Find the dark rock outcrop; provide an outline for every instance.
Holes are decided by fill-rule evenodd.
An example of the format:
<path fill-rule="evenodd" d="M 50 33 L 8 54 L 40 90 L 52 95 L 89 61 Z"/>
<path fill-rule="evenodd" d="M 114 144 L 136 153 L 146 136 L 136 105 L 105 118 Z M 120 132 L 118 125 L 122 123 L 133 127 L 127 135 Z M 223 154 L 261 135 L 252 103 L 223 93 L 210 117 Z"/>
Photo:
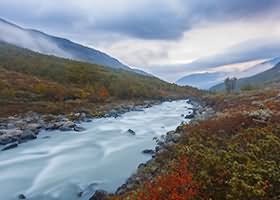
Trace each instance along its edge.
<path fill-rule="evenodd" d="M 102 190 L 97 190 L 94 194 L 90 199 L 91 200 L 104 200 L 108 197 L 108 193 L 106 191 Z"/>

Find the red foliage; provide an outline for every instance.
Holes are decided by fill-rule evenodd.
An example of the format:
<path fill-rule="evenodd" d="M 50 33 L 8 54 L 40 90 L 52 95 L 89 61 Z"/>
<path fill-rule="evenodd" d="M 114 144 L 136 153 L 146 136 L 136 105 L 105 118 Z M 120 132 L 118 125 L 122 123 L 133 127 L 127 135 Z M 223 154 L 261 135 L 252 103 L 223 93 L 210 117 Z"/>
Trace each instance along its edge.
<path fill-rule="evenodd" d="M 142 189 L 136 193 L 131 193 L 131 199 L 140 200 L 189 200 L 193 199 L 196 195 L 197 191 L 197 184 L 193 181 L 192 177 L 192 173 L 188 169 L 188 162 L 186 158 L 180 159 L 180 163 L 176 163 L 171 165 L 171 172 L 166 175 L 162 176 L 157 176 L 153 181 L 145 183 Z"/>
<path fill-rule="evenodd" d="M 109 97 L 109 93 L 107 89 L 103 86 L 103 87 L 100 88 L 98 92 L 98 96 L 103 99 L 105 99 Z"/>

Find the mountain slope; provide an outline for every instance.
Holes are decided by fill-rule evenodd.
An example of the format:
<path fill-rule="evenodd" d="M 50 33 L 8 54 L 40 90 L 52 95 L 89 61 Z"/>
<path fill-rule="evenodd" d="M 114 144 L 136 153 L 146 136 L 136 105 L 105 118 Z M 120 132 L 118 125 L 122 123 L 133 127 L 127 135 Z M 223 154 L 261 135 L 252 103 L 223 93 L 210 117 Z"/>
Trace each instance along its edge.
<path fill-rule="evenodd" d="M 216 84 L 221 82 L 226 76 L 226 74 L 221 72 L 215 72 L 213 73 L 198 73 L 189 75 L 182 78 L 177 81 L 176 80 L 176 84 L 183 86 L 189 85 L 190 86 L 196 87 L 202 89 L 208 89 L 212 86 Z"/>
<path fill-rule="evenodd" d="M 26 29 L 6 21 L 0 18 L 0 40 L 14 45 L 32 50 L 41 53 L 49 55 L 53 55 L 65 58 L 87 62 L 94 64 L 98 64 L 112 68 L 123 69 L 130 71 L 134 71 L 134 70 L 130 68 L 116 59 L 100 51 L 96 50 L 92 48 L 86 47 L 66 39 L 52 36 L 36 30 Z M 147 73 L 135 69 L 135 73 L 139 73 L 147 76 Z"/>
<path fill-rule="evenodd" d="M 274 67 L 270 69 L 255 75 L 247 78 L 242 78 L 237 81 L 237 86 L 238 90 L 243 88 L 246 87 L 262 87 L 271 84 L 280 82 L 280 61 L 279 63 L 274 66 Z M 223 83 L 221 83 L 211 88 L 211 90 L 216 91 L 222 91 L 225 89 Z"/>
<path fill-rule="evenodd" d="M 0 116 L 6 112 L 10 114 L 30 110 L 34 110 L 40 112 L 65 112 L 74 110 L 82 106 L 96 109 L 97 104 L 112 103 L 117 101 L 130 100 L 128 101 L 151 99 L 158 99 L 167 97 L 174 98 L 189 96 L 195 96 L 199 92 L 189 87 L 180 87 L 163 81 L 157 78 L 145 76 L 120 69 L 112 69 L 93 64 L 64 59 L 52 56 L 47 56 L 14 46 L 0 41 Z"/>

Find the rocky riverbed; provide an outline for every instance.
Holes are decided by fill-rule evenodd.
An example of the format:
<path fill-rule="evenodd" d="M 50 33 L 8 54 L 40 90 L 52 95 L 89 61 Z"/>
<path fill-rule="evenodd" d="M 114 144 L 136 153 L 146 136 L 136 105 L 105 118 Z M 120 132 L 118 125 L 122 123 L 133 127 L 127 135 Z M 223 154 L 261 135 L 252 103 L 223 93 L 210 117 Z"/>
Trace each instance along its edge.
<path fill-rule="evenodd" d="M 48 114 L 44 115 L 33 112 L 29 112 L 23 115 L 13 116 L 6 118 L 0 119 L 0 151 L 8 150 L 16 147 L 22 143 L 26 142 L 30 140 L 36 139 L 38 134 L 43 130 L 53 131 L 55 130 L 68 131 L 73 131 L 80 132 L 85 131 L 85 128 L 80 125 L 84 122 L 91 122 L 93 118 L 100 117 L 112 117 L 116 118 L 127 112 L 134 111 L 141 111 L 144 109 L 160 103 L 165 100 L 160 101 L 145 101 L 140 105 L 121 105 L 99 116 L 93 116 L 87 112 L 83 112 L 71 113 L 68 115 L 56 115 Z"/>

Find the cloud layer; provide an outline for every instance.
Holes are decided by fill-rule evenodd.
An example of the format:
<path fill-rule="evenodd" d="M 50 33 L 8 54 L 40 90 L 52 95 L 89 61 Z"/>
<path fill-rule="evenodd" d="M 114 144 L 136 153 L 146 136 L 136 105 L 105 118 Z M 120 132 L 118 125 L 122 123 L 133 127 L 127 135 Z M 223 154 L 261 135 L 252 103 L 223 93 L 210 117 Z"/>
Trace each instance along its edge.
<path fill-rule="evenodd" d="M 68 38 L 81 43 L 95 47 L 119 58 L 131 66 L 142 67 L 160 76 L 173 81 L 186 73 L 194 71 L 203 71 L 217 66 L 277 56 L 280 44 L 278 39 L 272 40 L 272 36 L 280 38 L 280 10 L 280 0 L 236 0 L 232 1 L 218 0 L 205 0 L 201 1 L 195 0 L 117 0 L 104 1 L 96 0 L 24 0 L 1 0 L 0 5 L 0 16 L 26 27 L 30 27 Z M 163 63 L 181 63 L 188 60 L 194 60 L 191 64 L 177 65 L 167 65 Z M 233 29 L 229 29 L 228 24 L 235 24 Z M 210 32 L 212 26 L 218 26 Z M 242 26 L 237 25 L 240 21 Z"/>
<path fill-rule="evenodd" d="M 236 0 L 232 1 L 216 0 L 201 1 L 193 0 L 186 1 L 184 0 L 137 0 L 133 1 L 127 0 L 113 0 L 109 3 L 104 1 L 94 0 L 82 0 L 78 1 L 72 0 L 51 0 L 45 1 L 29 0 L 25 0 L 24 4 L 18 0 L 0 1 L 0 13 L 11 19 L 22 21 L 27 24 L 42 24 L 57 28 L 62 27 L 68 29 L 77 29 L 80 27 L 85 27 L 89 30 L 94 31 L 101 31 L 127 35 L 132 37 L 148 39 L 171 40 L 181 38 L 186 30 L 191 29 L 198 24 L 216 21 L 220 22 L 243 18 L 247 19 L 272 15 L 275 11 L 279 10 L 280 0 Z"/>

